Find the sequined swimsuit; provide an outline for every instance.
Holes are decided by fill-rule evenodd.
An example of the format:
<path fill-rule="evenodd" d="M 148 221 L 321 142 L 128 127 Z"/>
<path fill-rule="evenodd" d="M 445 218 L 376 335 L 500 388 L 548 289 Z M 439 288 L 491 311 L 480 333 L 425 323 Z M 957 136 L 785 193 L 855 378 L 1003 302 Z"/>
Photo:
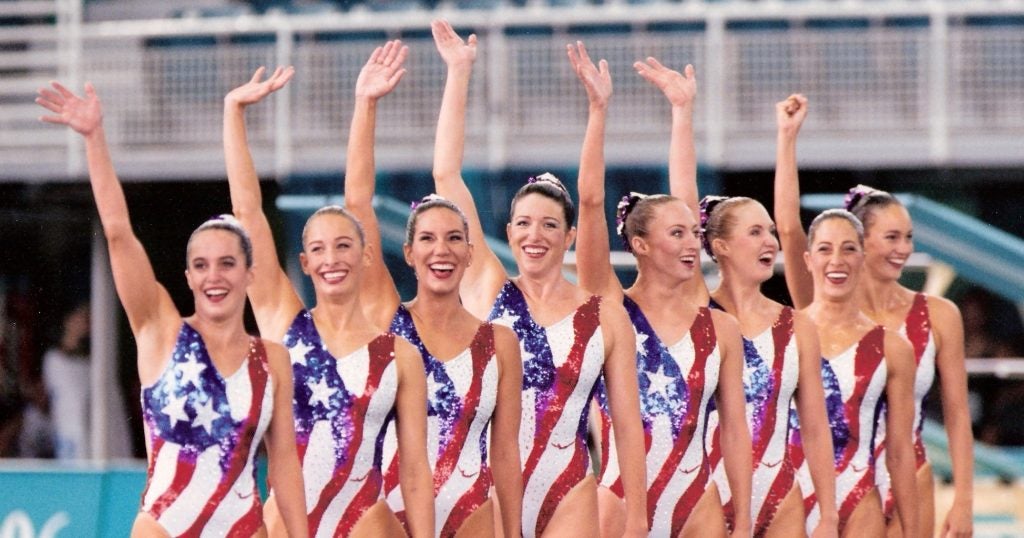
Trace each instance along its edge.
<path fill-rule="evenodd" d="M 826 409 L 832 434 L 836 480 L 836 491 L 840 533 L 860 502 L 875 486 L 876 461 L 874 455 L 877 425 L 881 414 L 887 379 L 887 371 L 884 350 L 885 329 L 881 326 L 877 326 L 865 334 L 858 343 L 834 358 L 822 361 L 822 379 L 826 397 Z M 809 507 L 807 527 L 811 531 L 821 516 L 813 493 L 805 498 L 805 506 Z"/>
<path fill-rule="evenodd" d="M 541 535 L 558 505 L 568 492 L 590 473 L 587 433 L 587 420 L 590 401 L 604 364 L 603 336 L 600 327 L 600 298 L 594 295 L 567 317 L 547 327 L 540 326 L 532 319 L 523 293 L 513 282 L 507 281 L 496 299 L 488 319 L 513 329 L 519 339 L 523 363 L 522 417 L 519 443 L 523 472 L 524 488 L 522 526 L 524 536 Z"/>
<path fill-rule="evenodd" d="M 911 307 L 899 332 L 909 340 L 912 345 L 916 362 L 914 389 L 914 423 L 913 438 L 917 469 L 921 468 L 927 461 L 922 434 L 924 420 L 923 409 L 925 399 L 935 379 L 937 349 L 931 328 L 926 293 L 916 293 Z M 878 445 L 876 452 L 876 460 L 882 464 L 877 467 L 877 482 L 887 518 L 891 518 L 894 514 L 895 502 L 891 492 L 891 482 L 889 473 L 885 465 L 885 419 L 879 422 Z"/>
<path fill-rule="evenodd" d="M 469 347 L 451 360 L 441 361 L 430 354 L 417 331 L 410 312 L 403 304 L 398 309 L 391 324 L 390 331 L 405 338 L 419 349 L 426 371 L 428 402 L 427 443 L 429 463 L 433 472 L 435 521 L 435 536 L 446 537 L 454 536 L 466 519 L 488 499 L 491 475 L 487 462 L 487 441 L 488 427 L 496 405 L 498 378 L 493 325 L 486 323 L 480 325 Z M 399 481 L 396 434 L 392 423 L 385 440 L 385 492 L 388 503 L 396 514 L 405 514 Z"/>
<path fill-rule="evenodd" d="M 255 451 L 270 422 L 273 405 L 273 389 L 263 342 L 257 338 L 250 338 L 249 353 L 238 370 L 225 378 L 216 369 L 200 334 L 187 323 L 182 324 L 168 365 L 156 382 L 141 391 L 141 400 L 150 454 L 146 489 L 143 493 L 141 511 L 151 515 L 170 536 L 251 536 L 262 526 L 262 510 L 253 462 Z"/>
<path fill-rule="evenodd" d="M 303 309 L 295 318 L 285 335 L 284 342 L 290 354 L 294 379 L 294 413 L 297 446 L 303 473 L 310 536 L 346 536 L 367 509 L 377 502 L 381 495 L 381 448 L 386 424 L 392 416 L 397 389 L 397 373 L 394 358 L 395 335 L 382 334 L 363 347 L 344 357 L 336 358 L 327 350 L 309 312 Z"/>
<path fill-rule="evenodd" d="M 710 472 L 704 440 L 708 405 L 717 387 L 720 364 L 720 357 L 710 309 L 701 307 L 686 336 L 668 347 L 661 341 L 636 302 L 625 296 L 624 305 L 636 332 L 638 377 L 642 421 L 647 449 L 646 453 L 648 520 L 652 536 L 677 536 L 709 483 Z M 615 449 L 614 432 L 611 427 L 603 391 L 599 400 L 602 410 L 602 470 L 600 483 L 622 498 L 623 493 Z"/>
<path fill-rule="evenodd" d="M 744 361 L 743 381 L 746 403 L 746 420 L 751 433 L 753 453 L 753 468 L 751 506 L 754 536 L 763 536 L 767 531 L 781 502 L 793 487 L 796 470 L 786 457 L 789 440 L 789 410 L 799 375 L 799 356 L 793 326 L 793 309 L 785 306 L 771 327 L 752 339 L 743 337 Z M 733 515 L 730 490 L 722 459 L 718 414 L 717 410 L 708 413 L 708 449 L 713 478 L 719 489 L 727 518 L 731 521 Z M 712 301 L 710 307 L 722 310 L 721 306 Z"/>

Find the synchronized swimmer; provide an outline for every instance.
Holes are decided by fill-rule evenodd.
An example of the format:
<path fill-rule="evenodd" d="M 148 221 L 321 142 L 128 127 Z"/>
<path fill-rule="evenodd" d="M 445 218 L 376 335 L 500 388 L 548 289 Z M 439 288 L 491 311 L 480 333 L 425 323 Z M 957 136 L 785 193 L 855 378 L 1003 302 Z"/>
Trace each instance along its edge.
<path fill-rule="evenodd" d="M 296 72 L 289 66 L 256 73 L 224 97 L 223 138 L 232 213 L 202 223 L 187 240 L 185 275 L 195 303 L 192 316 L 180 315 L 134 233 L 104 135 L 99 97 L 87 82 L 83 98 L 56 82 L 38 92 L 45 122 L 66 125 L 83 137 L 92 189 L 109 251 L 116 289 L 136 340 L 148 461 L 147 481 L 131 536 L 716 536 L 931 536 L 934 532 L 934 482 L 921 437 L 923 399 L 939 373 L 953 466 L 956 498 L 941 528 L 944 537 L 971 535 L 971 431 L 967 414 L 962 319 L 953 302 L 904 288 L 897 280 L 913 247 L 910 215 L 894 195 L 862 186 L 851 189 L 844 209 L 825 210 L 804 231 L 799 212 L 796 142 L 809 102 L 798 93 L 776 104 L 777 146 L 773 221 L 764 205 L 748 197 L 697 196 L 693 118 L 698 83 L 692 65 L 675 72 L 651 56 L 632 65 L 671 105 L 668 194 L 625 193 L 615 213 L 617 235 L 636 259 L 638 277 L 628 288 L 611 267 L 604 162 L 605 125 L 613 88 L 607 61 L 593 62 L 582 41 L 567 46 L 568 63 L 586 92 L 588 116 L 578 167 L 579 214 L 567 188 L 549 172 L 531 177 L 512 197 L 506 231 L 518 276 L 511 276 L 487 244 L 476 203 L 461 174 L 469 87 L 479 44 L 474 34 L 462 39 L 447 21 L 436 20 L 430 28 L 447 73 L 435 137 L 432 194 L 413 202 L 402 252 L 417 281 L 415 298 L 402 302 L 384 257 L 380 226 L 374 211 L 376 107 L 403 79 L 409 48 L 395 39 L 375 48 L 355 80 L 355 103 L 345 161 L 344 206 L 326 206 L 313 213 L 302 230 L 299 264 L 312 283 L 316 302 L 307 308 L 281 264 L 248 145 L 244 111 L 287 85 Z M 762 294 L 781 249 L 792 307 Z M 256 478 L 254 458 L 261 442 L 267 450 L 269 496 L 263 505 Z M 701 248 L 720 268 L 719 285 L 710 291 L 700 269 Z M 578 285 L 562 275 L 563 257 L 575 242 Z M 248 296 L 261 337 L 246 334 L 242 317 Z"/>

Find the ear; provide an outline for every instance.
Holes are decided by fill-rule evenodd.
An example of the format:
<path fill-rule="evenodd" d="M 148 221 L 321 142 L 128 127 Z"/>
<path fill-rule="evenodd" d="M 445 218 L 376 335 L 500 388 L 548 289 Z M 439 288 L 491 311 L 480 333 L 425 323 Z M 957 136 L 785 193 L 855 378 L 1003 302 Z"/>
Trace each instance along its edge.
<path fill-rule="evenodd" d="M 711 245 L 712 252 L 714 252 L 716 258 L 721 258 L 728 255 L 728 243 L 721 238 L 716 238 L 712 240 Z"/>
<path fill-rule="evenodd" d="M 411 245 L 405 243 L 402 248 L 403 248 L 404 259 L 406 263 L 409 267 L 414 267 L 414 263 L 412 258 Z"/>
<path fill-rule="evenodd" d="M 510 240 L 511 238 L 511 222 L 507 222 L 509 223 L 506 223 L 506 239 Z M 483 240 L 483 238 L 480 239 Z"/>
<path fill-rule="evenodd" d="M 809 274 L 811 271 L 811 257 L 809 252 L 806 251 L 803 253 L 803 257 L 805 265 L 805 269 Z"/>
<path fill-rule="evenodd" d="M 473 243 L 467 243 L 469 248 L 468 248 L 466 264 L 467 267 L 471 266 L 472 264 L 474 252 L 475 247 Z"/>
<path fill-rule="evenodd" d="M 362 257 L 362 263 L 363 267 L 370 267 L 372 263 L 372 258 L 371 254 L 373 253 L 373 246 L 369 244 L 365 244 L 363 248 Z"/>
<path fill-rule="evenodd" d="M 246 285 L 247 287 L 251 285 L 254 281 L 255 279 L 255 274 L 251 266 L 250 268 L 247 268 L 246 277 Z"/>
<path fill-rule="evenodd" d="M 630 247 L 634 254 L 646 254 L 648 249 L 647 250 L 647 245 L 643 238 L 639 236 L 633 236 L 630 240 Z"/>
<path fill-rule="evenodd" d="M 564 244 L 564 248 L 567 252 L 571 247 L 576 239 L 577 233 L 577 229 L 574 227 L 570 227 L 566 236 L 566 240 Z"/>
<path fill-rule="evenodd" d="M 304 252 L 300 252 L 299 255 L 300 267 L 302 271 L 305 275 L 310 275 L 310 272 L 308 268 L 308 258 Z"/>
<path fill-rule="evenodd" d="M 184 270 L 184 275 L 186 279 L 187 286 L 191 289 L 192 289 L 192 283 L 190 273 L 188 269 Z"/>

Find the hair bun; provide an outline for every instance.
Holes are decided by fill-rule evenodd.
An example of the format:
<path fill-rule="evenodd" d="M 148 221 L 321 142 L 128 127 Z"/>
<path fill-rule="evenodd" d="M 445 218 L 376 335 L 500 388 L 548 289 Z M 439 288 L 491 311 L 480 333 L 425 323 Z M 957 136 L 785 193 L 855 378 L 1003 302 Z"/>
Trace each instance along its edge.
<path fill-rule="evenodd" d="M 632 252 L 628 237 L 625 232 L 625 226 L 629 215 L 636 206 L 638 202 L 648 197 L 643 193 L 631 192 L 627 195 L 623 196 L 617 204 L 616 213 L 616 231 L 622 240 L 624 247 L 627 252 Z"/>
<path fill-rule="evenodd" d="M 536 176 L 532 176 L 528 178 L 527 183 L 529 184 L 546 182 L 554 185 L 568 196 L 568 190 L 558 177 L 549 172 L 545 172 Z"/>
<path fill-rule="evenodd" d="M 848 211 L 852 211 L 866 198 L 879 191 L 878 190 L 862 184 L 860 184 L 850 189 L 845 196 L 843 207 Z"/>

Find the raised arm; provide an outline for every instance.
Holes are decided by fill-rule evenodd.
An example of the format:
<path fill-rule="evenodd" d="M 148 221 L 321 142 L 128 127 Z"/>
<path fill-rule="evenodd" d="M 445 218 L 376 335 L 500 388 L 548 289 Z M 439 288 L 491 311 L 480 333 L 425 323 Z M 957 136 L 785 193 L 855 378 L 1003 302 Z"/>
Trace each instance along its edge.
<path fill-rule="evenodd" d="M 785 278 L 794 308 L 801 309 L 806 307 L 813 301 L 813 280 L 803 260 L 803 254 L 806 250 L 806 235 L 800 217 L 799 187 L 796 154 L 796 144 L 798 133 L 808 111 L 808 102 L 806 97 L 800 94 L 794 94 L 776 104 L 777 140 L 776 170 L 774 184 L 774 216 L 784 258 L 785 270 Z"/>
<path fill-rule="evenodd" d="M 471 34 L 466 41 L 462 40 L 446 20 L 434 20 L 431 25 L 436 47 L 447 67 L 447 75 L 436 132 L 433 168 L 433 177 L 437 193 L 453 202 L 461 208 L 469 223 L 470 240 L 474 245 L 474 263 L 467 268 L 460 286 L 462 298 L 466 308 L 477 317 L 485 318 L 507 275 L 500 261 L 486 243 L 480 218 L 471 194 L 462 177 L 461 172 L 465 141 L 465 120 L 471 74 L 476 55 L 477 40 L 475 34 Z"/>
<path fill-rule="evenodd" d="M 580 286 L 613 302 L 620 303 L 622 299 L 622 288 L 610 262 L 610 248 L 605 211 L 605 161 L 604 154 L 605 128 L 609 101 L 612 94 L 612 83 L 607 61 L 603 59 L 595 66 L 582 42 L 577 41 L 576 45 L 567 45 L 567 52 L 571 66 L 585 89 L 589 104 L 588 121 L 580 158 L 578 183 L 579 199 L 578 234 L 576 244 L 576 263 Z"/>
<path fill-rule="evenodd" d="M 812 538 L 838 537 L 838 516 L 835 492 L 835 476 L 832 438 L 826 411 L 821 373 L 821 356 L 816 327 L 806 313 L 797 311 L 794 314 L 794 334 L 797 340 L 799 374 L 796 397 L 796 402 L 804 451 L 819 504 L 821 516 L 817 527 L 812 534 Z"/>
<path fill-rule="evenodd" d="M 698 203 L 699 195 L 697 188 L 697 163 L 693 131 L 694 104 L 697 93 L 697 84 L 694 67 L 688 63 L 682 73 L 670 69 L 662 64 L 654 57 L 648 57 L 645 62 L 635 62 L 634 67 L 639 75 L 662 92 L 671 105 L 671 128 L 669 152 L 669 174 L 670 194 L 682 200 L 698 220 L 700 215 Z M 707 304 L 710 298 L 702 272 L 698 271 L 685 285 L 688 294 L 697 304 Z"/>
<path fill-rule="evenodd" d="M 142 245 L 133 231 L 124 194 L 113 166 L 102 123 L 102 107 L 94 87 L 86 82 L 84 98 L 78 96 L 57 82 L 52 82 L 52 89 L 41 88 L 35 102 L 54 114 L 41 116 L 41 121 L 68 126 L 84 138 L 90 182 L 108 247 L 115 286 L 141 351 L 153 338 L 160 327 L 170 327 L 176 332 L 180 323 L 180 316 L 165 289 L 157 281 L 149 259 Z M 140 360 L 154 354 L 139 352 Z M 140 374 L 145 378 L 144 365 L 140 362 Z"/>
<path fill-rule="evenodd" d="M 732 316 L 721 311 L 711 310 L 721 356 L 721 361 L 718 385 L 715 396 L 720 417 L 721 445 L 726 448 L 723 455 L 725 469 L 734 504 L 735 520 L 732 536 L 750 536 L 752 526 L 750 506 L 752 483 L 752 442 L 746 420 L 743 381 L 744 360 L 742 338 L 738 323 Z"/>
<path fill-rule="evenodd" d="M 936 364 L 939 375 L 944 420 L 948 438 L 953 471 L 954 500 L 940 530 L 940 536 L 970 536 L 973 530 L 973 437 L 968 409 L 966 373 L 964 359 L 964 337 L 962 317 L 956 305 L 944 298 L 929 297 L 929 310 L 937 342 Z"/>
<path fill-rule="evenodd" d="M 408 47 L 402 45 L 400 41 L 394 40 L 374 50 L 358 76 L 355 89 L 355 107 L 348 140 L 345 170 L 344 198 L 346 207 L 361 223 L 365 232 L 366 246 L 371 257 L 371 269 L 365 272 L 360 289 L 360 299 L 366 313 L 374 324 L 380 327 L 388 327 L 400 301 L 395 284 L 384 262 L 379 224 L 373 206 L 373 199 L 375 188 L 375 167 L 374 148 L 377 101 L 394 89 L 406 71 L 402 66 L 408 54 Z"/>
<path fill-rule="evenodd" d="M 887 372 L 886 391 L 887 410 L 886 417 L 886 465 L 891 475 L 892 493 L 895 500 L 903 536 L 918 536 L 917 506 L 914 499 L 917 491 L 915 474 L 916 466 L 912 437 L 914 409 L 913 388 L 916 366 L 911 345 L 900 334 L 886 330 L 884 348 Z"/>
<path fill-rule="evenodd" d="M 611 419 L 615 434 L 616 449 L 626 508 L 625 536 L 648 536 L 648 516 L 644 434 L 640 415 L 637 373 L 635 334 L 625 309 L 620 304 L 604 300 L 601 305 L 600 320 L 606 348 L 605 353 L 604 377 L 607 389 Z"/>
<path fill-rule="evenodd" d="M 223 139 L 226 165 L 233 213 L 250 235 L 253 246 L 254 263 L 253 268 L 254 280 L 247 290 L 257 323 L 263 336 L 273 341 L 281 341 L 288 325 L 303 305 L 280 264 L 271 228 L 264 212 L 260 185 L 249 149 L 244 114 L 246 107 L 259 102 L 268 95 L 283 87 L 294 74 L 293 68 L 277 68 L 267 80 L 262 80 L 266 68 L 260 67 L 248 82 L 230 91 L 224 98 Z"/>

